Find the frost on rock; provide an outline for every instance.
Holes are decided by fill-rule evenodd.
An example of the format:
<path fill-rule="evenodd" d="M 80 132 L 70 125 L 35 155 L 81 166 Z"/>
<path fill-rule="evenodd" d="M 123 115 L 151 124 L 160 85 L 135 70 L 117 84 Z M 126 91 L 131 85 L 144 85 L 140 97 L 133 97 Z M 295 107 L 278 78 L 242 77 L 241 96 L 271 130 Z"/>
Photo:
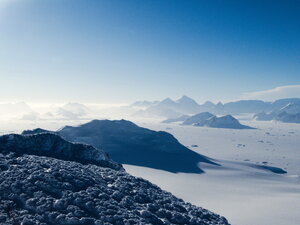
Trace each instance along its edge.
<path fill-rule="evenodd" d="M 42 134 L 30 135 L 21 135 L 13 134 L 5 135 L 0 137 L 0 152 L 5 152 L 10 151 L 14 152 L 19 155 L 26 154 L 45 156 L 53 157 L 64 160 L 76 161 L 85 164 L 89 163 L 112 168 L 115 169 L 121 169 L 122 167 L 120 164 L 113 162 L 103 150 L 97 149 L 89 145 L 81 144 L 74 144 L 67 141 L 62 138 L 58 135 L 51 133 L 40 133 Z"/>
<path fill-rule="evenodd" d="M 83 164 L 75 157 L 75 161 L 58 156 L 58 152 L 65 155 L 63 148 L 68 152 L 72 150 L 76 151 L 84 146 L 71 144 L 56 136 L 46 137 L 50 134 L 32 135 L 25 138 L 19 135 L 9 135 L 0 137 L 0 224 L 45 225 L 77 225 L 125 224 L 197 224 L 201 225 L 212 224 L 228 224 L 225 218 L 206 210 L 187 203 L 143 179 L 134 177 L 128 174 L 121 168 L 111 167 L 94 163 L 87 157 Z M 54 143 L 48 139 L 55 139 Z"/>

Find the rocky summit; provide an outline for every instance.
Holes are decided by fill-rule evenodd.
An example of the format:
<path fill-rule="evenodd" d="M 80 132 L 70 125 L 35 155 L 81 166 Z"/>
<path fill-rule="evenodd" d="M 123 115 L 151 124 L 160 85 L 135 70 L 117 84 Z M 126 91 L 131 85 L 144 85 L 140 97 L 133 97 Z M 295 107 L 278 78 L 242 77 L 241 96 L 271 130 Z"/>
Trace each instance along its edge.
<path fill-rule="evenodd" d="M 70 143 L 55 134 L 41 134 L 24 136 L 20 135 L 7 135 L 0 137 L 0 224 L 43 225 L 68 225 L 133 224 L 197 224 L 201 225 L 212 224 L 228 224 L 226 219 L 205 209 L 189 204 L 143 179 L 131 176 L 124 170 L 120 164 L 115 163 L 102 151 L 87 145 L 75 144 Z"/>

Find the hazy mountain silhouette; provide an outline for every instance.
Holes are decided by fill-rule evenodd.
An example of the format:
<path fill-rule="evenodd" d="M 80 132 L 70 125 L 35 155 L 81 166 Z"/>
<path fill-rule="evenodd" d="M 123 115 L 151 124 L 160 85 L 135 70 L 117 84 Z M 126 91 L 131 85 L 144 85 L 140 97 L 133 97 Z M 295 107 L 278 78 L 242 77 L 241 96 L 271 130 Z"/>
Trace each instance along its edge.
<path fill-rule="evenodd" d="M 178 122 L 182 122 L 191 117 L 187 115 L 182 115 L 182 116 L 174 118 L 167 119 L 162 121 L 162 123 L 169 123 Z"/>
<path fill-rule="evenodd" d="M 254 115 L 254 119 L 262 121 L 268 121 L 272 120 L 277 121 L 288 123 L 300 123 L 300 101 L 297 100 L 299 99 L 286 99 L 284 100 L 278 100 L 276 104 L 276 108 L 282 106 L 283 104 L 287 104 L 282 107 L 283 108 L 277 109 L 276 109 L 268 113 L 262 112 Z"/>
<path fill-rule="evenodd" d="M 159 102 L 157 101 L 149 101 L 145 100 L 143 101 L 137 101 L 131 104 L 130 106 L 135 107 L 139 107 L 143 108 L 144 107 L 148 107 L 157 103 Z"/>
<path fill-rule="evenodd" d="M 179 99 L 176 102 L 169 98 L 164 99 L 164 100 L 151 105 L 145 109 L 139 112 L 135 115 L 144 116 L 156 116 L 165 117 L 169 119 L 173 119 L 181 116 L 185 114 L 189 115 L 198 113 L 203 112 L 209 112 L 215 114 L 229 114 L 252 113 L 259 113 L 264 112 L 269 113 L 273 111 L 278 111 L 289 104 L 292 104 L 294 108 L 300 107 L 300 98 L 294 98 L 280 99 L 273 102 L 267 102 L 259 100 L 241 100 L 233 102 L 229 102 L 224 104 L 220 102 L 215 104 L 207 100 L 204 104 L 199 104 L 191 98 L 186 96 L 184 96 Z M 297 111 L 292 113 L 298 113 Z"/>
<path fill-rule="evenodd" d="M 286 123 L 300 123 L 300 113 L 292 114 L 288 113 L 284 111 L 284 112 L 279 113 L 275 118 L 275 120 L 280 121 Z"/>
<path fill-rule="evenodd" d="M 186 96 L 182 96 L 181 98 L 176 101 L 171 100 L 173 99 L 167 98 L 152 105 L 146 109 L 138 112 L 136 115 L 141 116 L 149 116 L 149 117 L 153 116 L 157 116 L 169 118 L 173 118 L 178 117 L 184 114 L 192 114 L 197 112 L 201 109 L 200 108 L 197 102 L 191 98 L 190 98 Z"/>

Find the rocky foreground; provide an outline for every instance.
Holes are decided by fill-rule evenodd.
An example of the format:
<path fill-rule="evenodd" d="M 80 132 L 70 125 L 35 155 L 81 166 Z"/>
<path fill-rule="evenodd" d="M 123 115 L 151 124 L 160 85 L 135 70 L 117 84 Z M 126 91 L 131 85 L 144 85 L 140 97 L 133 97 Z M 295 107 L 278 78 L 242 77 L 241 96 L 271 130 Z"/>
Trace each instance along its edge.
<path fill-rule="evenodd" d="M 212 224 L 228 224 L 226 219 L 205 209 L 189 204 L 143 179 L 134 177 L 125 172 L 122 166 L 113 162 L 101 151 L 87 145 L 69 143 L 56 135 L 48 133 L 28 136 L 14 135 L 8 135 L 0 137 L 0 224 L 45 225 L 68 224 L 72 225 L 87 224 L 95 225 L 104 224 L 197 224 L 201 225 Z"/>

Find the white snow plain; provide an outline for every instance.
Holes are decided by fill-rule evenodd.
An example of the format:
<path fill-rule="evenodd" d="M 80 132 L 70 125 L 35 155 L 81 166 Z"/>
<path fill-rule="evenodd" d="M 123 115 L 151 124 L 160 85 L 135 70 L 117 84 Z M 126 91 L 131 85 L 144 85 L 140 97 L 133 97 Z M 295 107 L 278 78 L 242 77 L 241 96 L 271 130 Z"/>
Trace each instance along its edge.
<path fill-rule="evenodd" d="M 218 169 L 201 164 L 201 168 L 205 170 L 204 174 L 171 173 L 159 170 L 127 165 L 123 166 L 130 174 L 142 177 L 158 185 L 163 189 L 171 192 L 176 196 L 192 203 L 209 209 L 224 216 L 234 225 L 258 225 L 263 224 L 282 225 L 286 224 L 293 225 L 300 225 L 300 156 L 300 125 L 275 122 L 261 122 L 249 120 L 243 120 L 244 124 L 258 128 L 254 130 L 239 130 L 184 126 L 177 124 L 147 123 L 139 122 L 138 125 L 155 130 L 164 130 L 171 133 L 182 143 L 197 152 L 213 158 L 221 160 L 222 167 Z M 269 171 L 264 171 L 245 166 L 239 162 L 244 162 L 279 167 L 287 171 L 287 174 L 276 174 Z"/>

